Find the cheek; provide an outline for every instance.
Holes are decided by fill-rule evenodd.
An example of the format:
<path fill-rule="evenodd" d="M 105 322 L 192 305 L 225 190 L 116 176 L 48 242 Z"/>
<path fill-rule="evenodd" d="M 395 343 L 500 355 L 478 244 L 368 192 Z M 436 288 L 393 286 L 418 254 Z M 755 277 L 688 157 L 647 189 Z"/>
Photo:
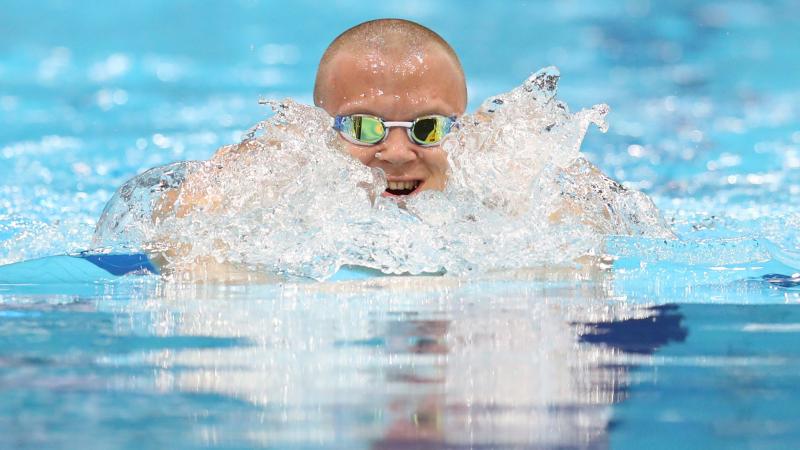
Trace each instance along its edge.
<path fill-rule="evenodd" d="M 433 175 L 445 175 L 448 169 L 447 155 L 441 148 L 430 150 L 425 154 L 424 163 Z"/>
<path fill-rule="evenodd" d="M 373 155 L 374 151 L 367 147 L 358 146 L 348 142 L 344 141 L 344 145 L 350 155 L 364 164 L 369 166 L 372 161 L 374 161 Z"/>

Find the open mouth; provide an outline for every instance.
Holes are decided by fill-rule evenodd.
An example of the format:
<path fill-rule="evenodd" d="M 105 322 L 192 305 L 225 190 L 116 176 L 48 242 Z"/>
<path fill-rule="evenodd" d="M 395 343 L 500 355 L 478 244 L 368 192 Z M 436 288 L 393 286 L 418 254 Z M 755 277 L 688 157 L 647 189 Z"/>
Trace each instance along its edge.
<path fill-rule="evenodd" d="M 384 195 L 395 196 L 402 196 L 409 195 L 415 192 L 423 182 L 420 180 L 411 180 L 409 181 L 391 181 L 387 182 L 387 188 L 384 192 Z"/>

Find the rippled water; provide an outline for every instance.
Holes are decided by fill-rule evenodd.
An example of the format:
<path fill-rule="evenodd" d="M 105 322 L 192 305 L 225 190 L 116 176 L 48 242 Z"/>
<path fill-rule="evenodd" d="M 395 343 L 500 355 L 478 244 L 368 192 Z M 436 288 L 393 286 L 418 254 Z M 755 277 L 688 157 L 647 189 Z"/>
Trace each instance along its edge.
<path fill-rule="evenodd" d="M 45 1 L 35 8 L 10 0 L 0 15 L 0 234 L 0 263 L 93 247 L 94 228 L 107 201 L 125 181 L 150 168 L 182 160 L 206 160 L 218 146 L 238 142 L 245 131 L 271 114 L 259 98 L 309 100 L 315 64 L 326 43 L 347 26 L 375 16 L 404 16 L 431 26 L 451 41 L 465 63 L 473 112 L 484 99 L 515 88 L 538 67 L 556 65 L 561 73 L 558 96 L 575 110 L 604 102 L 611 107 L 606 135 L 590 130 L 580 148 L 587 160 L 617 181 L 652 198 L 675 239 L 616 237 L 602 241 L 602 252 L 618 256 L 611 270 L 556 273 L 533 269 L 459 278 L 403 277 L 353 283 L 189 286 L 146 278 L 101 285 L 0 287 L 0 446 L 12 448 L 74 447 L 475 448 L 567 447 L 660 448 L 794 448 L 800 439 L 795 389 L 798 381 L 796 282 L 768 275 L 798 272 L 800 149 L 797 28 L 798 2 L 621 2 L 571 3 L 477 2 L 467 10 L 458 2 L 386 2 L 354 15 L 355 2 L 282 4 L 254 1 L 81 6 Z M 433 270 L 497 264 L 485 258 L 491 245 L 470 256 L 458 249 L 427 267 L 409 254 L 397 270 Z M 326 276 L 337 264 L 364 259 L 346 252 L 314 269 L 298 259 L 292 273 Z M 415 214 L 421 222 L 448 219 L 411 207 L 396 212 L 396 221 Z M 539 263 L 563 248 L 580 253 L 599 244 L 590 238 L 574 248 L 553 243 Z M 468 174 L 474 161 L 454 148 L 451 162 Z M 531 257 L 532 253 L 512 245 L 494 254 Z M 344 247 L 314 249 L 310 254 L 338 254 Z M 275 267 L 268 254 L 251 263 Z M 352 166 L 348 176 L 374 177 Z M 481 192 L 466 179 L 458 188 Z M 364 193 L 342 183 L 343 192 Z"/>

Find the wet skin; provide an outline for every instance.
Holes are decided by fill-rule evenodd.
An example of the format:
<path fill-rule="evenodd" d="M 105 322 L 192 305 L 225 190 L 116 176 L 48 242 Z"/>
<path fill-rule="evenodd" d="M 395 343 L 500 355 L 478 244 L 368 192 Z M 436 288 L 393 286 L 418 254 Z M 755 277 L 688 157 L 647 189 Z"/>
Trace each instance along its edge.
<path fill-rule="evenodd" d="M 454 60 L 443 50 L 434 47 L 423 51 L 411 52 L 399 50 L 380 54 L 376 52 L 356 55 L 346 50 L 341 51 L 330 62 L 329 69 L 321 81 L 323 83 L 315 102 L 332 116 L 365 113 L 380 117 L 387 121 L 412 121 L 419 117 L 432 114 L 459 116 L 465 111 L 467 101 L 463 77 Z M 447 157 L 441 147 L 421 147 L 410 140 L 405 128 L 391 128 L 384 142 L 370 146 L 357 145 L 340 138 L 351 155 L 370 167 L 381 168 L 386 174 L 388 181 L 416 181 L 420 183 L 414 193 L 430 189 L 443 190 L 446 183 Z"/>

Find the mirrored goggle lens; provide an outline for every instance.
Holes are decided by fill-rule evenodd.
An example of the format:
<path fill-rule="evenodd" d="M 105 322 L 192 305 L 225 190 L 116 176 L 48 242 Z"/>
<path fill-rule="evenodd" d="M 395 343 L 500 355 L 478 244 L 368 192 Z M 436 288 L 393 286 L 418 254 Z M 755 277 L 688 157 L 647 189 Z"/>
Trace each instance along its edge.
<path fill-rule="evenodd" d="M 411 129 L 411 135 L 416 142 L 421 145 L 431 145 L 439 143 L 450 130 L 450 119 L 440 116 L 432 116 L 417 119 Z"/>
<path fill-rule="evenodd" d="M 349 135 L 354 139 L 365 144 L 375 144 L 383 139 L 385 132 L 384 124 L 379 119 L 371 116 L 359 115 L 352 115 L 343 120 L 343 131 Z"/>

